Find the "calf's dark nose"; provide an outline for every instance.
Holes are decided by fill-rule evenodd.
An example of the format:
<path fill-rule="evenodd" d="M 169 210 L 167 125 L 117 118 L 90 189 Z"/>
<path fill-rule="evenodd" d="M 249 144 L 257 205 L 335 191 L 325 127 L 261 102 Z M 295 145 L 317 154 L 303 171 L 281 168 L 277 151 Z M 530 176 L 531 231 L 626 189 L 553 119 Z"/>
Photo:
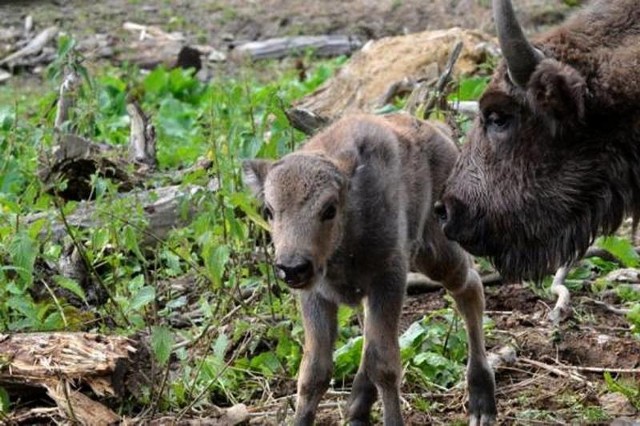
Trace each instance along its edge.
<path fill-rule="evenodd" d="M 307 284 L 313 274 L 313 266 L 311 260 L 305 258 L 297 257 L 290 260 L 276 263 L 276 267 L 279 271 L 279 276 L 291 287 L 301 287 Z"/>

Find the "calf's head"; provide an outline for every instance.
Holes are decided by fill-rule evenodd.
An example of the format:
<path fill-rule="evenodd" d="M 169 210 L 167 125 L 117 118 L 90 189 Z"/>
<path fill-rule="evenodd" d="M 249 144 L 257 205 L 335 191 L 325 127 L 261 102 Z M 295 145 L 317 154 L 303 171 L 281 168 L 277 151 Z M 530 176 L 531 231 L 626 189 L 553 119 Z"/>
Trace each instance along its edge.
<path fill-rule="evenodd" d="M 346 198 L 350 178 L 355 162 L 354 157 L 346 153 L 337 159 L 329 158 L 321 153 L 292 153 L 275 162 L 264 160 L 249 160 L 244 162 L 243 167 L 245 183 L 263 204 L 263 212 L 271 228 L 271 234 L 275 249 L 275 261 L 280 277 L 292 288 L 309 288 L 325 270 L 327 262 L 341 244 L 343 233 Z"/>
<path fill-rule="evenodd" d="M 601 140 L 597 144 L 599 127 L 585 124 L 585 103 L 589 96 L 585 79 L 575 68 L 548 57 L 526 40 L 516 19 L 509 0 L 492 0 L 500 44 L 505 58 L 479 101 L 480 111 L 447 184 L 438 212 L 442 219 L 444 231 L 449 238 L 457 241 L 471 253 L 490 257 L 504 276 L 511 279 L 528 278 L 540 279 L 542 275 L 580 255 L 598 232 L 612 232 L 623 219 L 625 201 L 630 197 L 625 188 L 626 171 L 613 146 L 604 147 Z"/>

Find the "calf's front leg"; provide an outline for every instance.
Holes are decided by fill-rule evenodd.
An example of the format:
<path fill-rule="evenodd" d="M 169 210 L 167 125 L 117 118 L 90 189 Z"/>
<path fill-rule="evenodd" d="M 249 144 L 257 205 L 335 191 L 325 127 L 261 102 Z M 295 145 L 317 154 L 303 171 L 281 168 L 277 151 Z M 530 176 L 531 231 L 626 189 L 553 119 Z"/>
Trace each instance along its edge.
<path fill-rule="evenodd" d="M 298 376 L 297 401 L 294 419 L 294 426 L 309 426 L 313 424 L 318 404 L 329 386 L 333 370 L 332 351 L 337 329 L 337 305 L 310 291 L 306 291 L 301 294 L 301 302 L 303 322 L 305 334 L 304 339 L 304 352 Z"/>

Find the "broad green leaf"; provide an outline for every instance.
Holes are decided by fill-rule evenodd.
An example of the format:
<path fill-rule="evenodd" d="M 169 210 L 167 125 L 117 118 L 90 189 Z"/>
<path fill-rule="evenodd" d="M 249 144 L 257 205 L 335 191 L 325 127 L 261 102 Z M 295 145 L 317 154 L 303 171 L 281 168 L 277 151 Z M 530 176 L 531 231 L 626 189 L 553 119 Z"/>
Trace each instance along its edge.
<path fill-rule="evenodd" d="M 155 300 L 155 294 L 156 296 L 155 288 L 150 286 L 144 286 L 134 295 L 130 302 L 128 306 L 128 310 L 137 311 L 141 309 L 149 304 Z"/>
<path fill-rule="evenodd" d="M 63 34 L 58 37 L 58 49 L 57 54 L 60 58 L 64 57 L 75 47 L 76 43 L 75 39 L 66 34 Z"/>
<path fill-rule="evenodd" d="M 333 357 L 335 365 L 335 370 L 334 377 L 341 379 L 348 375 L 353 374 L 357 371 L 359 365 L 362 352 L 363 342 L 363 336 L 357 336 L 357 337 L 349 339 L 346 344 L 337 348 L 334 352 Z"/>
<path fill-rule="evenodd" d="M 638 267 L 640 264 L 640 257 L 636 252 L 634 247 L 628 239 L 614 236 L 610 236 L 606 237 L 600 237 L 595 242 L 597 246 L 609 252 L 622 261 L 626 267 Z"/>
<path fill-rule="evenodd" d="M 242 210 L 252 222 L 264 229 L 264 230 L 268 231 L 270 230 L 270 226 L 258 212 L 254 206 L 252 199 L 250 199 L 248 195 L 244 193 L 233 193 L 230 198 L 231 203 Z"/>
<path fill-rule="evenodd" d="M 206 249 L 205 266 L 216 288 L 221 286 L 225 267 L 230 257 L 230 249 L 225 245 L 220 245 L 212 249 L 210 248 Z"/>
<path fill-rule="evenodd" d="M 478 99 L 485 89 L 488 83 L 489 79 L 488 77 L 474 77 L 470 78 L 464 79 L 460 82 L 458 91 L 451 94 L 450 98 L 461 101 L 470 101 Z"/>
<path fill-rule="evenodd" d="M 10 398 L 8 393 L 4 387 L 0 387 L 0 413 L 8 413 L 10 410 Z"/>
<path fill-rule="evenodd" d="M 214 344 L 214 354 L 215 358 L 219 360 L 223 360 L 227 348 L 229 344 L 229 340 L 227 336 L 222 332 L 217 338 Z"/>
<path fill-rule="evenodd" d="M 169 78 L 169 74 L 167 70 L 161 67 L 158 67 L 147 75 L 143 82 L 143 86 L 147 95 L 159 96 L 164 93 L 168 90 Z"/>
<path fill-rule="evenodd" d="M 9 252 L 13 263 L 19 271 L 22 278 L 26 285 L 30 285 L 33 280 L 33 269 L 38 250 L 37 246 L 33 239 L 25 232 L 22 231 L 15 234 L 9 246 Z"/>
<path fill-rule="evenodd" d="M 423 325 L 421 321 L 417 321 L 412 323 L 408 329 L 401 335 L 399 340 L 401 349 L 407 348 L 415 344 L 417 340 L 423 338 L 426 334 L 425 326 Z"/>
<path fill-rule="evenodd" d="M 131 251 L 141 260 L 145 259 L 140 249 L 138 242 L 139 241 L 138 236 L 132 226 L 126 225 L 123 230 L 123 234 L 124 242 L 126 248 Z"/>
<path fill-rule="evenodd" d="M 156 359 L 161 366 L 164 366 L 169 360 L 174 342 L 174 339 L 170 329 L 164 326 L 156 326 L 152 328 L 151 343 L 152 350 Z"/>
<path fill-rule="evenodd" d="M 54 276 L 54 280 L 58 286 L 65 289 L 69 291 L 81 299 L 86 303 L 86 298 L 85 293 L 81 286 L 78 283 L 78 282 L 70 278 L 59 275 Z"/>
<path fill-rule="evenodd" d="M 250 361 L 251 368 L 264 374 L 269 377 L 276 373 L 280 370 L 281 365 L 276 355 L 272 351 L 268 351 L 260 354 L 252 358 Z"/>

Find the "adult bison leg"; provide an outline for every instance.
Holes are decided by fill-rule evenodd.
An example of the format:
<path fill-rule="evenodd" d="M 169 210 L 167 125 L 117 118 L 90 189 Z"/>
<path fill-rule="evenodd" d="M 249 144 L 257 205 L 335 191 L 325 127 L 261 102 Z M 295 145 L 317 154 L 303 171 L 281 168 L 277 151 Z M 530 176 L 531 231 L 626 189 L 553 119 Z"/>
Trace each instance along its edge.
<path fill-rule="evenodd" d="M 456 303 L 457 308 L 464 320 L 468 337 L 468 353 L 467 380 L 469 396 L 470 425 L 489 425 L 493 423 L 497 412 L 495 398 L 495 386 L 494 375 L 486 357 L 482 320 L 484 308 L 484 296 L 482 284 L 479 276 L 476 271 L 472 269 L 469 257 L 458 245 L 447 240 L 437 225 L 433 224 L 425 231 L 425 240 L 429 242 L 415 260 L 416 266 L 434 280 L 440 281 L 453 297 Z"/>
<path fill-rule="evenodd" d="M 294 422 L 295 426 L 304 426 L 313 424 L 317 407 L 329 385 L 333 369 L 332 350 L 336 335 L 337 325 L 337 305 L 322 298 L 314 292 L 302 292 L 301 297 L 302 314 L 305 333 L 304 352 L 298 378 L 297 402 Z"/>
<path fill-rule="evenodd" d="M 401 375 L 401 364 L 398 337 L 399 320 L 405 288 L 406 272 L 404 262 L 399 255 L 397 260 L 389 262 L 384 271 L 375 277 L 370 292 L 364 302 L 365 308 L 364 345 L 361 363 L 353 385 L 349 414 L 351 426 L 370 424 L 370 411 L 379 390 L 383 404 L 384 426 L 395 426 L 403 424 L 400 405 L 399 390 Z"/>

